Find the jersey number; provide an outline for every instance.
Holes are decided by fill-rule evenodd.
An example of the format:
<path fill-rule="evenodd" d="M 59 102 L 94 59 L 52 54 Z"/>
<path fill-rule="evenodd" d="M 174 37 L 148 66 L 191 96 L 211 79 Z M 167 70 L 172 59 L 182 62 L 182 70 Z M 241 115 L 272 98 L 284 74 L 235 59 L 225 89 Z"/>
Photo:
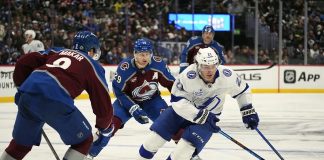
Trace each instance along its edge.
<path fill-rule="evenodd" d="M 115 74 L 114 78 L 117 82 L 118 83 L 122 82 L 121 81 L 121 75 L 120 77 L 116 71 Z"/>
<path fill-rule="evenodd" d="M 53 64 L 46 64 L 47 67 L 58 67 L 63 69 L 67 69 L 71 64 L 71 59 L 70 59 L 66 57 L 61 57 L 63 58 L 60 58 L 54 61 Z"/>

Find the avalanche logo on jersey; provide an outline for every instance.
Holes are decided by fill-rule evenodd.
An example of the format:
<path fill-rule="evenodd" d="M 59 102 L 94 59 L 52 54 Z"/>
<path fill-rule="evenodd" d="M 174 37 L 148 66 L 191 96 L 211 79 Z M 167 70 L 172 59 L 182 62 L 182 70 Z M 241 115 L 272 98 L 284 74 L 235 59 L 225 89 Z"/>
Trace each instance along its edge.
<path fill-rule="evenodd" d="M 194 79 L 196 76 L 196 72 L 194 71 L 191 71 L 187 72 L 187 77 L 190 79 Z"/>
<path fill-rule="evenodd" d="M 229 69 L 225 69 L 224 68 L 223 73 L 226 77 L 230 77 L 232 74 L 232 73 Z"/>
<path fill-rule="evenodd" d="M 158 88 L 158 84 L 155 82 L 148 82 L 145 80 L 141 86 L 135 88 L 132 92 L 132 94 L 135 100 L 140 101 L 144 101 L 149 99 L 157 92 Z"/>
<path fill-rule="evenodd" d="M 161 57 L 153 56 L 153 59 L 157 62 L 161 62 L 162 60 L 162 58 Z"/>
<path fill-rule="evenodd" d="M 129 63 L 127 62 L 125 62 L 120 65 L 121 70 L 125 70 L 129 68 Z"/>

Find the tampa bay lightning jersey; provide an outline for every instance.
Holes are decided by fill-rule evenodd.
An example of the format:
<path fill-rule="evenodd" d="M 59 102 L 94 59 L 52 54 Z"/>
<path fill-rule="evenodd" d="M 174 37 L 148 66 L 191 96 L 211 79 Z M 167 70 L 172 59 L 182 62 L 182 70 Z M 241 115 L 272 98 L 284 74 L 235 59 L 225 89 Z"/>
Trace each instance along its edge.
<path fill-rule="evenodd" d="M 221 64 L 225 64 L 226 62 L 224 56 L 223 49 L 224 47 L 220 44 L 214 40 L 209 44 L 204 44 L 203 41 L 202 37 L 195 36 L 195 37 L 190 38 L 187 42 L 186 47 L 182 52 L 180 58 L 180 72 L 181 72 L 189 65 L 194 63 L 194 57 L 197 53 L 200 48 L 205 48 L 210 47 L 215 50 L 215 51 L 219 57 L 220 61 L 221 59 Z"/>
<path fill-rule="evenodd" d="M 134 58 L 128 58 L 122 61 L 118 66 L 114 79 L 112 83 L 113 90 L 115 95 L 124 108 L 128 109 L 135 104 L 141 103 L 149 100 L 153 97 L 160 94 L 158 86 L 160 84 L 164 87 L 166 87 L 170 92 L 175 79 L 171 74 L 166 64 L 160 57 L 152 56 L 151 61 L 145 68 L 139 69 L 136 67 Z"/>
<path fill-rule="evenodd" d="M 172 89 L 171 94 L 171 98 L 172 106 L 176 113 L 188 120 L 194 123 L 194 119 L 201 109 L 207 109 L 211 112 L 217 115 L 220 115 L 223 109 L 223 105 L 225 100 L 225 96 L 229 95 L 237 100 L 240 108 L 247 105 L 252 103 L 251 100 L 251 94 L 249 85 L 243 80 L 231 69 L 220 64 L 216 72 L 214 83 L 205 83 L 198 73 L 196 64 L 192 64 L 183 71 L 177 78 Z"/>
<path fill-rule="evenodd" d="M 54 101 L 58 101 L 66 104 L 71 107 L 74 107 L 73 99 L 80 95 L 85 90 L 89 95 L 93 111 L 96 116 L 96 127 L 102 128 L 106 128 L 110 125 L 113 111 L 107 83 L 105 77 L 105 70 L 98 62 L 94 60 L 86 53 L 79 51 L 67 49 L 53 49 L 46 52 L 33 52 L 22 56 L 16 64 L 13 79 L 15 84 L 20 87 L 17 89 L 22 92 L 41 94 Z"/>

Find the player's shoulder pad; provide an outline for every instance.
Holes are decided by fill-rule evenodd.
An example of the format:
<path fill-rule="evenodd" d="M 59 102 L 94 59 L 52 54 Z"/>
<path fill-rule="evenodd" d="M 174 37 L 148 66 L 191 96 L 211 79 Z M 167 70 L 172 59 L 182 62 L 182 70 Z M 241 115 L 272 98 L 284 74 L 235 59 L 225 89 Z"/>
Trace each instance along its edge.
<path fill-rule="evenodd" d="M 225 47 L 216 41 L 214 40 L 213 40 L 211 45 L 217 49 L 222 49 Z"/>
<path fill-rule="evenodd" d="M 54 48 L 50 48 L 43 51 L 39 51 L 40 54 L 46 55 L 51 53 L 52 54 L 56 54 L 64 50 L 66 48 L 60 47 L 52 47 Z"/>
<path fill-rule="evenodd" d="M 193 41 L 197 39 L 202 38 L 198 36 L 194 36 L 192 37 L 187 41 Z"/>
<path fill-rule="evenodd" d="M 120 64 L 118 66 L 118 70 L 122 72 L 123 71 L 127 71 L 131 66 L 131 59 L 129 58 L 126 59 L 120 62 Z"/>
<path fill-rule="evenodd" d="M 220 65 L 219 65 L 218 69 L 221 75 L 224 75 L 226 77 L 232 77 L 233 75 L 234 74 L 232 69 L 226 66 Z"/>
<path fill-rule="evenodd" d="M 180 77 L 181 77 L 188 80 L 193 79 L 194 79 L 198 76 L 199 76 L 194 66 L 192 65 L 188 66 L 180 75 Z"/>
<path fill-rule="evenodd" d="M 163 71 L 167 64 L 163 61 L 162 57 L 156 56 L 152 56 L 150 65 L 148 66 L 151 68 L 153 68 L 159 70 L 163 72 Z"/>
<path fill-rule="evenodd" d="M 156 62 L 162 62 L 162 57 L 156 56 L 152 56 L 152 60 Z"/>
<path fill-rule="evenodd" d="M 186 77 L 189 79 L 195 79 L 198 75 L 198 73 L 197 72 L 193 70 L 188 70 L 190 71 L 186 72 Z"/>
<path fill-rule="evenodd" d="M 198 36 L 194 36 L 196 37 L 192 37 L 189 41 L 191 42 L 189 43 L 194 43 L 194 44 L 198 43 L 202 43 L 203 41 L 202 37 Z"/>
<path fill-rule="evenodd" d="M 202 42 L 202 38 L 198 36 L 194 36 L 192 37 L 188 40 L 186 45 L 189 46 L 194 44 L 201 43 Z"/>

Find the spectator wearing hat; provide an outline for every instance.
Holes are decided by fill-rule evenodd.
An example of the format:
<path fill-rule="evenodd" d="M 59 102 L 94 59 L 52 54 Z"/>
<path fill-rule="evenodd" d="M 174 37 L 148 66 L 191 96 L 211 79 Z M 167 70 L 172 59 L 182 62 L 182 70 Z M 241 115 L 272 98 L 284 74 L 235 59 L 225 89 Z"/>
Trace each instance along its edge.
<path fill-rule="evenodd" d="M 221 60 L 221 64 L 225 64 L 226 62 L 224 56 L 223 49 L 224 47 L 213 39 L 214 39 L 215 32 L 212 26 L 210 25 L 205 25 L 203 28 L 202 32 L 202 36 L 195 36 L 190 38 L 187 42 L 186 46 L 182 52 L 180 56 L 180 73 L 187 67 L 191 64 L 195 63 L 194 62 L 194 58 L 200 48 L 205 48 L 210 47 L 215 50 L 215 51 L 218 55 L 220 60 Z"/>

